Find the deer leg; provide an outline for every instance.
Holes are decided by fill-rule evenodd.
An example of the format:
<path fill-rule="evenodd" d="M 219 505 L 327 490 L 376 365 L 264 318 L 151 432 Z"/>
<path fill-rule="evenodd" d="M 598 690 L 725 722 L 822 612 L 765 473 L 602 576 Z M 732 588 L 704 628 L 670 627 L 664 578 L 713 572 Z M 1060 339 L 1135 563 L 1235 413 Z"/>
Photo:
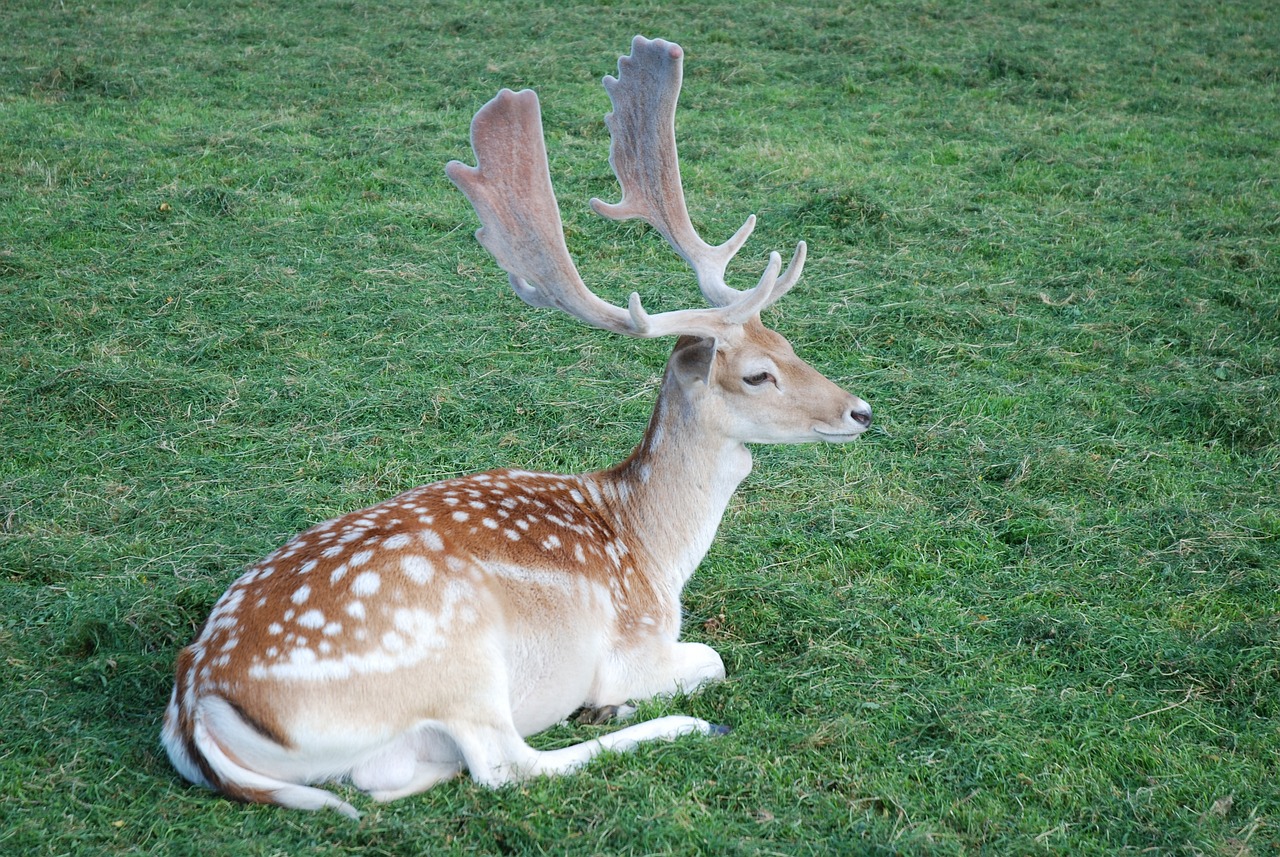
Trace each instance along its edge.
<path fill-rule="evenodd" d="M 688 642 L 673 644 L 670 649 L 670 676 L 676 693 L 690 693 L 706 684 L 724 680 L 726 673 L 723 662 L 718 653 L 709 646 L 699 643 Z M 665 694 L 669 691 L 658 691 Z"/>
<path fill-rule="evenodd" d="M 722 659 L 715 650 L 704 644 L 692 642 L 663 642 L 642 648 L 635 652 L 625 673 L 618 676 L 621 693 L 612 693 L 608 696 L 628 699 L 642 699 L 690 693 L 707 684 L 722 680 L 726 674 Z"/>
<path fill-rule="evenodd" d="M 563 775 L 577 770 L 603 751 L 627 752 L 646 741 L 671 739 L 688 734 L 723 734 L 724 729 L 697 718 L 674 715 L 635 724 L 595 739 L 555 750 L 540 751 L 530 747 L 512 726 L 492 726 L 476 724 L 458 724 L 451 727 L 450 732 L 462 751 L 472 778 L 483 785 L 495 787 L 543 775 Z"/>
<path fill-rule="evenodd" d="M 638 700 L 691 693 L 707 684 L 722 680 L 726 674 L 722 659 L 714 649 L 702 643 L 655 641 L 649 645 L 637 647 L 626 659 L 615 663 L 603 678 L 596 699 Z M 585 705 L 578 713 L 577 722 L 596 723 L 605 721 L 594 717 L 598 711 L 606 716 L 611 708 L 633 709 L 629 706 L 605 705 Z M 718 734 L 724 731 L 721 726 L 713 729 Z"/>
<path fill-rule="evenodd" d="M 377 802 L 386 802 L 422 792 L 441 782 L 451 779 L 460 773 L 462 767 L 459 762 L 436 762 L 419 760 L 415 763 L 410 777 L 396 788 L 386 789 L 372 789 L 367 792 Z"/>
<path fill-rule="evenodd" d="M 424 791 L 434 785 L 457 775 L 462 769 L 462 758 L 456 745 L 435 726 L 426 726 L 413 733 L 406 734 L 387 745 L 381 753 L 357 766 L 351 773 L 351 783 L 381 803 Z"/>
<path fill-rule="evenodd" d="M 569 721 L 582 725 L 603 725 L 614 721 L 623 722 L 630 719 L 637 711 L 636 707 L 629 704 L 624 703 L 599 706 L 582 706 L 570 716 Z"/>
<path fill-rule="evenodd" d="M 712 648 L 700 643 L 676 643 L 663 645 L 656 656 L 650 649 L 644 652 L 643 667 L 632 672 L 630 682 L 623 678 L 609 696 L 631 700 L 690 693 L 707 684 L 722 680 L 726 675 L 722 659 Z M 586 725 L 601 725 L 614 720 L 627 720 L 637 711 L 633 705 L 623 703 L 581 707 L 569 718 L 573 722 Z"/>

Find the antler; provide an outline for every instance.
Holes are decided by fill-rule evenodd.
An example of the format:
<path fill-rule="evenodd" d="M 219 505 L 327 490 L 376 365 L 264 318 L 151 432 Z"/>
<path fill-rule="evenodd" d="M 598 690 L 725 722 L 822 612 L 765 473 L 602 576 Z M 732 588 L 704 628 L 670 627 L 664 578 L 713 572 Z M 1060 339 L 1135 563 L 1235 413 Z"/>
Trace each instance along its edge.
<path fill-rule="evenodd" d="M 592 198 L 591 205 L 598 214 L 614 220 L 641 218 L 658 231 L 695 271 L 703 296 L 714 306 L 729 306 L 745 293 L 727 286 L 724 275 L 728 264 L 753 231 L 756 217 L 752 214 L 729 240 L 715 247 L 700 239 L 689 218 L 681 182 L 674 130 L 674 117 L 682 79 L 683 50 L 675 43 L 635 36 L 630 55 L 618 59 L 619 77 L 606 76 L 603 81 L 614 109 L 604 118 L 612 136 L 610 162 L 624 194 L 616 205 Z M 781 279 L 769 285 L 770 295 L 764 306 L 776 301 L 799 280 L 807 249 L 802 240 Z"/>
<path fill-rule="evenodd" d="M 755 227 L 754 215 L 724 244 L 712 247 L 700 239 L 690 222 L 682 190 L 674 136 L 674 114 L 682 77 L 682 49 L 676 44 L 636 36 L 630 56 L 619 58 L 619 76 L 603 79 L 615 109 L 605 117 L 612 136 L 610 161 L 623 189 L 623 200 L 613 205 L 592 198 L 592 209 L 611 219 L 642 218 L 655 228 L 695 271 L 701 291 L 712 307 L 672 311 L 650 316 L 643 308 L 638 293 L 632 293 L 626 310 L 600 299 L 584 285 L 565 244 L 560 213 L 551 183 L 538 99 L 534 92 L 503 90 L 476 113 L 471 125 L 471 139 L 478 163 L 473 167 L 451 160 L 445 173 L 470 200 L 483 225 L 475 237 L 508 273 L 512 288 L 520 298 L 534 307 L 555 307 L 595 327 L 642 338 L 684 334 L 722 339 L 783 295 L 799 279 L 806 253 L 806 243 L 800 242 L 786 272 L 779 276 L 782 261 L 775 251 L 755 289 L 739 291 L 724 284 L 725 268 Z"/>
<path fill-rule="evenodd" d="M 721 339 L 767 305 L 782 263 L 775 252 L 758 288 L 738 295 L 728 307 L 679 310 L 650 315 L 643 309 L 638 293 L 632 294 L 626 311 L 601 299 L 585 286 L 567 250 L 560 213 L 551 183 L 537 95 L 529 89 L 517 93 L 505 89 L 476 113 L 471 126 L 472 145 L 478 161 L 474 168 L 453 160 L 446 167 L 447 176 L 469 198 L 483 226 L 475 236 L 509 275 L 512 288 L 521 299 L 535 307 L 555 307 L 592 326 L 619 333 L 645 338 L 684 334 Z"/>

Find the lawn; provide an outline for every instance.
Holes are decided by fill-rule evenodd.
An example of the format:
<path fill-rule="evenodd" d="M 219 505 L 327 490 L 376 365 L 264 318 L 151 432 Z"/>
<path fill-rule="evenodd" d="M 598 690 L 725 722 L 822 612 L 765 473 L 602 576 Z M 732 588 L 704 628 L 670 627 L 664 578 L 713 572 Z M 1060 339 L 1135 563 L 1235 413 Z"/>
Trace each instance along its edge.
<path fill-rule="evenodd" d="M 0 852 L 25 855 L 814 854 L 1267 855 L 1280 850 L 1280 19 L 1268 0 L 910 2 L 497 3 L 9 0 L 0 41 Z M 753 285 L 769 251 L 810 243 L 804 280 L 766 317 L 815 367 L 874 406 L 877 425 L 853 446 L 762 447 L 685 599 L 687 638 L 713 644 L 728 666 L 727 682 L 692 696 L 645 704 L 641 714 L 689 713 L 734 727 L 717 740 L 688 738 L 598 760 L 579 775 L 490 791 L 463 779 L 385 806 L 344 788 L 364 819 L 237 804 L 182 783 L 157 743 L 175 656 L 240 570 L 309 525 L 429 481 L 497 466 L 579 472 L 624 459 L 642 434 L 670 342 L 627 340 L 521 304 L 473 235 L 476 216 L 442 172 L 448 159 L 470 160 L 469 117 L 501 87 L 538 89 L 570 248 L 587 282 L 613 302 L 638 289 L 651 312 L 695 305 L 696 289 L 679 259 L 647 227 L 596 218 L 586 200 L 616 200 L 600 84 L 636 33 L 678 41 L 687 53 L 678 135 L 692 218 L 708 241 L 721 242 L 753 211 L 761 225 L 729 271 L 732 285 Z M 564 725 L 537 739 L 545 747 L 577 742 L 600 728 Z"/>

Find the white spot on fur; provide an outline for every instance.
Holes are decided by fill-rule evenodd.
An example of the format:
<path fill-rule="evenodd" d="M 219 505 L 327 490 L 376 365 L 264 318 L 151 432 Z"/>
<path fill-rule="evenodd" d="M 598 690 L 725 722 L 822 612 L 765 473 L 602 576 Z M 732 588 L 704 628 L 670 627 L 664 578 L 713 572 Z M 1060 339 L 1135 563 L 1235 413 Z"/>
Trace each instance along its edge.
<path fill-rule="evenodd" d="M 311 587 L 307 585 L 303 585 L 292 594 L 291 599 L 294 604 L 302 604 L 309 598 L 311 591 Z"/>
<path fill-rule="evenodd" d="M 379 589 L 381 585 L 381 577 L 375 572 L 363 572 L 354 579 L 351 588 L 353 594 L 360 597 L 366 597 L 375 594 Z"/>
<path fill-rule="evenodd" d="M 434 567 L 425 557 L 414 554 L 408 554 L 401 557 L 401 567 L 405 574 L 414 582 L 420 584 L 426 584 L 431 580 L 434 574 Z"/>
<path fill-rule="evenodd" d="M 346 608 L 347 614 L 353 618 L 359 620 L 364 620 L 366 616 L 366 610 L 364 604 L 360 601 L 356 600 L 349 603 Z"/>
<path fill-rule="evenodd" d="M 440 551 L 444 550 L 444 544 L 439 534 L 432 530 L 424 529 L 419 531 L 418 535 L 420 540 L 430 549 L 436 551 Z"/>
<path fill-rule="evenodd" d="M 314 629 L 322 627 L 325 623 L 325 619 L 323 613 L 319 610 L 313 609 L 304 613 L 298 617 L 297 622 L 301 626 Z"/>
<path fill-rule="evenodd" d="M 411 539 L 409 535 L 402 533 L 398 533 L 387 538 L 383 543 L 383 547 L 387 549 L 400 549 L 405 547 L 410 543 Z"/>
<path fill-rule="evenodd" d="M 363 550 L 354 554 L 349 561 L 350 566 L 354 567 L 358 567 L 363 565 L 369 561 L 373 555 L 373 550 Z"/>

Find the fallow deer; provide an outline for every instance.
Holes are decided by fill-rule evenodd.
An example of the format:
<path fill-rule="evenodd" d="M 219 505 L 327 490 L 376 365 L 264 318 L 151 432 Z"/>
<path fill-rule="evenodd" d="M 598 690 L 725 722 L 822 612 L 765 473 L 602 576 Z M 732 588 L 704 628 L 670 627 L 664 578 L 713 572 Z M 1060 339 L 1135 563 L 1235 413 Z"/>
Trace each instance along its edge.
<path fill-rule="evenodd" d="M 690 716 L 661 716 L 561 750 L 537 751 L 523 740 L 583 708 L 610 709 L 635 700 L 690 691 L 726 675 L 720 656 L 706 644 L 679 641 L 682 589 L 707 551 L 733 492 L 752 469 L 748 443 L 845 442 L 857 437 L 870 425 L 871 409 L 798 358 L 785 338 L 763 326 L 758 315 L 798 281 L 807 249 L 801 241 L 785 273 L 775 252 L 756 287 L 741 292 L 725 284 L 726 267 L 754 227 L 754 215 L 724 245 L 706 245 L 690 223 L 681 186 L 673 120 L 682 76 L 682 49 L 673 43 L 637 37 L 604 84 L 612 102 L 610 162 L 623 190 L 620 203 L 590 202 L 597 213 L 612 219 L 642 218 L 688 262 L 710 307 L 648 314 L 634 293 L 626 309 L 608 304 L 585 287 L 568 253 L 551 183 L 536 94 L 504 90 L 477 112 L 470 129 L 477 167 L 450 162 L 446 174 L 470 200 L 483 224 L 476 237 L 505 270 L 518 297 L 536 307 L 555 307 L 591 326 L 634 337 L 678 336 L 647 431 L 629 459 L 609 469 L 570 477 L 505 469 L 434 483 L 313 527 L 248 569 L 218 600 L 195 641 L 180 653 L 161 739 L 182 776 L 234 798 L 304 809 L 332 808 L 358 818 L 353 806 L 316 784 L 346 781 L 380 801 L 417 793 L 464 770 L 485 786 L 575 770 L 603 750 L 628 751 L 640 742 L 692 733 L 716 734 L 718 727 Z"/>

